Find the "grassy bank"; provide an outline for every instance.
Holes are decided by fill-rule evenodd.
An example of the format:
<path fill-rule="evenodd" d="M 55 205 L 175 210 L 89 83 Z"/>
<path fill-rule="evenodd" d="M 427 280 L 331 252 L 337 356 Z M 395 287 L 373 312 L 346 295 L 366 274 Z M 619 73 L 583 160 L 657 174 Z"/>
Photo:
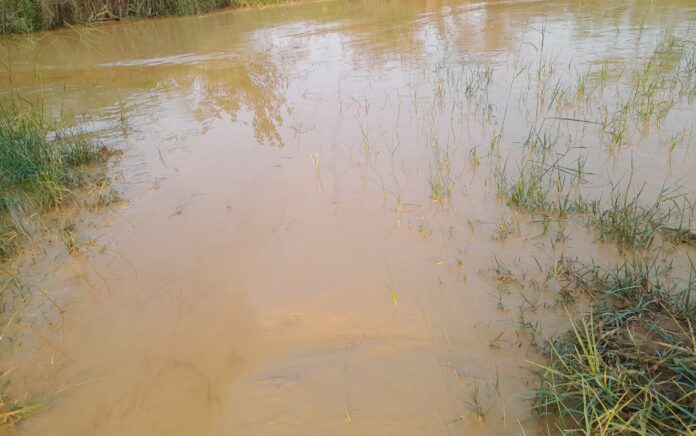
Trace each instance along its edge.
<path fill-rule="evenodd" d="M 109 150 L 78 129 L 65 127 L 60 122 L 46 116 L 40 103 L 30 104 L 23 100 L 17 99 L 8 105 L 0 106 L 0 267 L 4 268 L 3 263 L 10 262 L 20 249 L 36 223 L 40 222 L 46 213 L 62 208 L 82 204 L 80 192 L 93 186 L 108 186 L 103 163 L 112 154 Z M 27 398 L 14 399 L 6 393 L 8 381 L 4 379 L 9 371 L 0 375 L 0 426 L 18 421 L 38 408 L 36 403 Z M 0 358 L 6 350 L 5 339 L 10 333 L 6 330 L 12 323 L 13 315 L 0 312 L 3 327 L 0 331 Z M 0 294 L 0 302 L 4 311 L 8 311 L 5 295 Z M 9 288 L 3 287 L 3 294 Z"/>
<path fill-rule="evenodd" d="M 26 33 L 57 28 L 67 25 L 77 25 L 109 20 L 119 20 L 178 15 L 188 15 L 197 14 L 225 7 L 240 7 L 275 3 L 279 0 L 0 0 L 0 33 Z"/>
<path fill-rule="evenodd" d="M 66 128 L 58 122 L 47 118 L 41 105 L 16 102 L 0 108 L 0 260 L 5 260 L 14 254 L 26 229 L 27 221 L 47 211 L 66 205 L 75 199 L 74 192 L 103 176 L 88 169 L 89 165 L 104 161 L 109 153 L 106 148 L 88 138 L 83 132 Z"/>
<path fill-rule="evenodd" d="M 536 409 L 539 414 L 556 416 L 558 429 L 565 433 L 598 434 L 692 434 L 696 429 L 696 338 L 694 331 L 696 312 L 692 297 L 694 281 L 680 287 L 669 279 L 670 266 L 661 261 L 632 259 L 617 267 L 610 268 L 593 265 L 570 265 L 566 272 L 568 288 L 585 293 L 594 301 L 591 312 L 586 318 L 573 322 L 571 331 L 552 344 L 549 364 L 544 367 L 537 393 Z"/>

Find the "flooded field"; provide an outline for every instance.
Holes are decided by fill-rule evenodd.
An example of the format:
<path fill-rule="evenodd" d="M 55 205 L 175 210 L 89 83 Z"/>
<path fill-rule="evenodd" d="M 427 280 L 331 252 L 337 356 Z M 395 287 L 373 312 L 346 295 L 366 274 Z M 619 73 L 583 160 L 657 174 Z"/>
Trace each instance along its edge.
<path fill-rule="evenodd" d="M 583 312 L 586 301 L 569 302 L 561 273 L 568 259 L 611 265 L 641 251 L 672 264 L 675 278 L 689 279 L 696 172 L 693 146 L 696 117 L 696 4 L 691 0 L 631 1 L 333 1 L 214 13 L 202 16 L 110 24 L 0 39 L 0 98 L 42 99 L 46 111 L 90 132 L 99 143 L 122 152 L 108 162 L 114 201 L 106 207 L 51 212 L 2 272 L 5 335 L 12 342 L 2 361 L 11 396 L 30 399 L 39 409 L 8 432 L 25 435 L 420 434 L 554 434 L 558 429 L 534 415 L 535 362 L 544 362 L 549 343 L 570 328 L 569 315 Z M 626 217 L 634 198 L 646 207 L 638 211 L 651 223 L 637 229 Z"/>

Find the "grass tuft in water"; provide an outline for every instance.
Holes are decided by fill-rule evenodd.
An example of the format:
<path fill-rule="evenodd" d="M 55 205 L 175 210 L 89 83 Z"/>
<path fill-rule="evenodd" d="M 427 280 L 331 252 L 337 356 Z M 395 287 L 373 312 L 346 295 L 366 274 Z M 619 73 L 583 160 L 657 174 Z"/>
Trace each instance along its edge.
<path fill-rule="evenodd" d="M 33 414 L 43 406 L 39 403 L 31 403 L 19 400 L 14 400 L 6 399 L 1 393 L 4 391 L 5 387 L 3 384 L 0 388 L 0 427 L 9 425 L 25 419 Z"/>
<path fill-rule="evenodd" d="M 696 237 L 691 229 L 694 206 L 682 195 L 677 194 L 673 189 L 663 188 L 652 202 L 646 203 L 642 201 L 643 188 L 632 194 L 630 183 L 625 189 L 612 188 L 608 207 L 601 209 L 598 202 L 593 202 L 589 208 L 591 212 L 589 221 L 605 241 L 615 241 L 620 247 L 633 249 L 649 247 L 657 235 L 661 235 L 676 243 L 690 243 L 696 241 Z"/>
<path fill-rule="evenodd" d="M 692 300 L 694 285 L 693 280 L 681 290 L 664 278 L 671 267 L 658 262 L 633 259 L 611 270 L 592 265 L 569 270 L 569 277 L 574 289 L 586 291 L 594 301 L 591 312 L 585 319 L 573 321 L 571 331 L 551 345 L 549 364 L 541 367 L 540 383 L 536 390 L 536 411 L 539 415 L 555 418 L 556 427 L 564 433 L 599 434 L 690 434 L 696 431 L 696 338 L 694 331 L 696 308 Z"/>
<path fill-rule="evenodd" d="M 62 206 L 72 200 L 74 190 L 84 186 L 90 179 L 90 174 L 85 168 L 90 164 L 103 161 L 109 156 L 106 148 L 89 139 L 81 132 L 67 129 L 54 122 L 50 122 L 45 118 L 41 105 L 13 105 L 0 107 L 0 259 L 10 257 L 17 248 L 19 237 L 23 233 L 17 217 Z"/>

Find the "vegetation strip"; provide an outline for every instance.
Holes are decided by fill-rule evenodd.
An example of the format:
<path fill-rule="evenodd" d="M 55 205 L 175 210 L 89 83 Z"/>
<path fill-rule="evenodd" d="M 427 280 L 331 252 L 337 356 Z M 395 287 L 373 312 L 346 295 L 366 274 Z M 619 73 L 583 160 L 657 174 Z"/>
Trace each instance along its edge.
<path fill-rule="evenodd" d="M 0 107 L 0 262 L 10 262 L 19 251 L 23 241 L 31 235 L 31 229 L 47 213 L 60 208 L 84 205 L 86 200 L 80 191 L 87 189 L 97 194 L 95 201 L 100 204 L 109 203 L 115 196 L 106 173 L 105 162 L 114 152 L 89 137 L 87 133 L 75 128 L 69 128 L 56 121 L 46 117 L 41 103 L 32 104 L 17 98 L 8 105 Z M 0 374 L 0 425 L 13 423 L 40 409 L 42 403 L 26 398 L 13 398 L 7 394 L 7 377 L 9 370 Z M 72 235 L 74 225 L 68 224 L 61 229 L 56 229 L 65 243 L 69 253 L 74 254 L 78 248 Z M 0 356 L 5 349 L 9 330 L 15 317 L 10 317 L 0 332 Z"/>
<path fill-rule="evenodd" d="M 696 282 L 693 277 L 684 289 L 680 289 L 665 276 L 671 268 L 658 260 L 634 259 L 614 268 L 570 263 L 564 268 L 568 288 L 585 291 L 594 301 L 591 312 L 585 319 L 572 322 L 572 330 L 551 345 L 549 365 L 542 366 L 535 408 L 541 416 L 555 415 L 559 418 L 556 425 L 560 431 L 590 434 L 689 434 L 696 431 L 696 338 L 693 327 L 696 322 L 696 306 L 690 297 Z"/>
<path fill-rule="evenodd" d="M 541 57 L 539 63 L 538 114 L 523 145 L 517 172 L 511 175 L 506 161 L 498 155 L 493 167 L 498 196 L 514 209 L 543 219 L 545 233 L 551 222 L 558 222 L 560 240 L 571 215 L 582 217 L 604 242 L 615 243 L 625 260 L 618 266 L 589 264 L 563 259 L 557 262 L 562 280 L 559 300 L 565 305 L 581 297 L 590 301 L 587 314 L 569 314 L 570 330 L 559 338 L 548 338 L 547 364 L 535 364 L 539 374 L 534 404 L 535 414 L 547 420 L 549 433 L 612 434 L 694 434 L 696 430 L 696 299 L 696 269 L 692 263 L 688 279 L 675 279 L 685 271 L 673 271 L 671 260 L 678 245 L 696 242 L 693 222 L 696 206 L 689 193 L 680 193 L 678 188 L 663 186 L 652 201 L 645 197 L 645 184 L 634 184 L 632 172 L 624 182 L 609 181 L 609 198 L 589 199 L 583 196 L 583 186 L 592 175 L 585 171 L 586 158 L 569 144 L 561 145 L 558 131 L 544 125 L 549 120 L 577 122 L 599 126 L 613 148 L 627 145 L 626 133 L 631 119 L 638 123 L 660 126 L 667 113 L 681 101 L 691 102 L 696 94 L 693 79 L 696 75 L 696 44 L 671 39 L 657 48 L 644 65 L 632 72 L 626 100 L 612 113 L 607 108 L 602 119 L 597 121 L 553 115 L 556 109 L 573 105 L 572 100 L 589 102 L 595 92 L 603 89 L 607 74 L 603 66 L 596 88 L 590 87 L 589 72 L 578 77 L 575 94 L 552 79 Z M 497 153 L 502 127 L 491 143 L 491 153 Z M 666 143 L 670 153 L 679 141 L 677 134 Z"/>
<path fill-rule="evenodd" d="M 64 26 L 81 25 L 110 20 L 123 20 L 153 17 L 184 15 L 193 15 L 228 7 L 242 7 L 275 3 L 279 0 L 119 0 L 115 1 L 103 0 L 92 0 L 59 2 L 42 0 L 3 0 L 0 4 L 0 34 L 27 33 L 52 29 Z"/>

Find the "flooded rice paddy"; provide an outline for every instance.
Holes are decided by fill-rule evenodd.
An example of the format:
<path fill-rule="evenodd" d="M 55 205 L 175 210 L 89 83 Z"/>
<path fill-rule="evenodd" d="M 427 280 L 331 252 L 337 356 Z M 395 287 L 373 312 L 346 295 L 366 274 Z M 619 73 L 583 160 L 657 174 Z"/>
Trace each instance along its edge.
<path fill-rule="evenodd" d="M 5 304 L 13 345 L 6 366 L 11 369 L 11 392 L 39 399 L 43 408 L 11 431 L 29 435 L 410 434 L 536 434 L 556 431 L 532 416 L 534 362 L 541 362 L 545 344 L 569 328 L 555 269 L 562 257 L 613 263 L 627 250 L 587 223 L 592 207 L 603 208 L 622 192 L 638 192 L 648 204 L 661 195 L 678 195 L 682 212 L 696 191 L 696 162 L 692 151 L 696 105 L 696 5 L 691 1 L 335 1 L 216 13 L 203 16 L 104 25 L 0 39 L 2 96 L 42 97 L 46 110 L 88 130 L 105 145 L 123 151 L 108 164 L 112 185 L 120 200 L 109 207 L 54 214 L 52 222 L 76 224 L 70 250 L 61 238 L 39 230 L 3 275 L 4 292 L 14 295 Z M 668 253 L 677 270 L 688 271 L 688 247 L 677 247 Z"/>

